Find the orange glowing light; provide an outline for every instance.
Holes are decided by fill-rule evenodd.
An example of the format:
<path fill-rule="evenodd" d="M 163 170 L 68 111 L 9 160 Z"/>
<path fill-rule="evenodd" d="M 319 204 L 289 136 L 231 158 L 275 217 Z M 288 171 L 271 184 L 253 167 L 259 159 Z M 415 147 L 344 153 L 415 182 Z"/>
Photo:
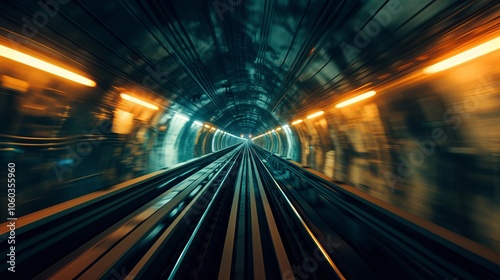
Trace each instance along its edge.
<path fill-rule="evenodd" d="M 365 93 L 364 93 L 352 98 L 342 102 L 336 105 L 335 107 L 338 108 L 344 107 L 360 101 L 366 99 L 375 95 L 377 93 L 374 91 L 370 91 Z"/>
<path fill-rule="evenodd" d="M 423 72 L 427 74 L 435 73 L 450 68 L 481 56 L 494 51 L 500 48 L 500 37 L 496 38 L 478 46 L 466 51 L 435 64 L 424 69 Z"/>
<path fill-rule="evenodd" d="M 317 112 L 308 116 L 307 115 L 307 119 L 311 119 L 322 115 L 325 113 L 322 111 L 318 111 L 320 112 Z"/>
<path fill-rule="evenodd" d="M 124 93 L 121 93 L 120 96 L 124 99 L 142 106 L 155 110 L 159 110 L 159 107 L 156 106 L 140 99 L 136 98 Z"/>
<path fill-rule="evenodd" d="M 58 76 L 90 87 L 94 87 L 97 85 L 94 81 L 72 72 L 57 66 L 41 60 L 34 57 L 15 50 L 7 47 L 3 45 L 0 45 L 0 56 L 7 58 L 38 69 Z"/>

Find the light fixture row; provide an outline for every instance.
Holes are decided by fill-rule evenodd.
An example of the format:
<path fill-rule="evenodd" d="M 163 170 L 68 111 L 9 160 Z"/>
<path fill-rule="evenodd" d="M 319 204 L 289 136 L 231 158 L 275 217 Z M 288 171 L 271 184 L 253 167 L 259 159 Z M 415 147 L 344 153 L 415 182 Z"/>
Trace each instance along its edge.
<path fill-rule="evenodd" d="M 121 92 L 120 96 L 124 99 L 134 103 L 145 107 L 150 109 L 157 110 L 159 109 L 158 106 L 152 104 L 143 100 Z M 214 130 L 219 133 L 225 134 L 232 137 L 238 138 L 242 138 L 243 137 L 238 137 L 234 135 L 221 130 L 209 125 L 210 124 L 204 124 L 199 121 L 195 120 L 194 119 L 193 124 L 198 126 L 207 128 L 210 131 L 214 131 Z M 177 113 L 174 116 L 174 118 L 178 118 L 183 120 L 187 122 L 191 119 L 190 118 L 181 114 Z"/>
<path fill-rule="evenodd" d="M 288 126 L 290 125 L 286 124 L 271 130 L 267 132 L 257 136 L 253 137 L 250 134 L 250 138 L 253 140 L 257 139 L 269 134 L 276 133 L 279 131 L 284 130 L 290 127 Z"/>
<path fill-rule="evenodd" d="M 423 73 L 426 74 L 431 74 L 439 72 L 453 67 L 471 60 L 494 51 L 500 49 L 500 36 L 487 42 L 473 48 L 451 57 L 434 64 L 428 67 L 424 68 Z M 366 99 L 372 97 L 376 95 L 376 91 L 372 90 L 356 96 L 336 104 L 334 108 L 341 108 L 355 103 Z M 307 116 L 307 119 L 311 119 L 324 114 L 323 110 Z M 304 122 L 301 118 L 291 122 L 292 125 L 297 125 Z M 269 133 L 269 132 L 259 136 L 259 138 Z"/>
<path fill-rule="evenodd" d="M 0 44 L 0 56 L 32 67 L 80 84 L 91 87 L 96 87 L 96 82 L 83 76 L 61 67 L 21 52 Z M 430 74 L 439 72 L 453 67 L 489 53 L 500 49 L 500 36 L 487 42 L 434 64 L 423 69 L 423 74 Z M 347 106 L 374 96 L 376 92 L 372 90 L 339 103 L 335 105 L 335 108 L 341 108 Z M 119 94 L 123 99 L 153 110 L 159 110 L 158 106 L 126 93 Z M 324 111 L 319 111 L 307 116 L 308 120 L 323 115 Z M 260 135 L 251 139 L 256 139 L 265 135 L 281 130 L 281 127 Z M 302 123 L 303 119 L 299 119 L 292 122 L 292 126 Z M 179 114 L 175 114 L 180 118 L 184 119 L 188 121 L 188 117 Z M 205 127 L 215 130 L 216 129 L 205 124 Z M 228 133 L 221 131 L 224 133 L 234 137 L 241 138 Z M 202 125 L 202 122 L 194 121 L 195 124 Z"/>

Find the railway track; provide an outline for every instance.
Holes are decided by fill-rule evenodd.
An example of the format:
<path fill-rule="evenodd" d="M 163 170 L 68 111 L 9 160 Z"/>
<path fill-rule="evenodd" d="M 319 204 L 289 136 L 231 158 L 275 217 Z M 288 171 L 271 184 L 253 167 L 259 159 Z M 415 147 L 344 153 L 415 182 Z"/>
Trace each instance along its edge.
<path fill-rule="evenodd" d="M 207 172 L 205 168 L 211 163 L 222 157 L 235 153 L 238 148 L 232 147 L 209 155 L 137 178 L 133 180 L 116 185 L 110 189 L 92 193 L 18 218 L 16 222 L 16 276 L 26 279 L 31 279 L 55 263 L 67 261 L 81 245 L 111 228 L 122 219 L 140 208 L 174 186 L 196 174 L 203 174 Z M 1 273 L 6 273 L 8 247 L 7 238 L 9 233 L 5 224 L 0 229 L 0 244 L 1 260 L 0 269 Z M 5 279 L 0 273 L 0 278 Z"/>
<path fill-rule="evenodd" d="M 22 233 L 26 243 L 32 248 L 22 252 L 27 254 L 21 261 L 24 268 L 40 260 L 45 266 L 39 265 L 28 271 L 18 270 L 23 277 L 37 279 L 258 279 L 293 278 L 302 273 L 308 273 L 314 278 L 345 279 L 328 254 L 332 248 L 327 248 L 317 240 L 283 192 L 278 191 L 269 172 L 249 145 L 241 145 L 208 158 L 199 166 L 183 167 L 169 175 L 153 175 L 149 178 L 128 183 L 132 185 L 124 190 L 112 192 L 108 197 L 102 195 L 86 203 L 82 203 L 40 219 L 33 218 L 22 227 Z M 316 262 L 310 267 L 296 268 L 295 263 L 307 263 L 313 254 L 325 261 Z M 61 224 L 51 232 L 50 229 L 56 222 Z M 138 194 L 151 192 L 147 198 Z M 48 254 L 45 260 L 39 254 Z M 56 250 L 67 247 L 63 252 Z"/>
<path fill-rule="evenodd" d="M 215 201 L 210 205 L 206 216 L 200 220 L 198 228 L 206 230 L 194 231 L 183 250 L 184 254 L 179 258 L 173 270 L 162 274 L 159 278 L 179 279 L 293 279 L 303 273 L 310 274 L 310 279 L 345 279 L 330 258 L 328 252 L 332 248 L 325 248 L 311 232 L 305 223 L 297 223 L 301 218 L 290 203 L 283 205 L 282 200 L 287 200 L 283 193 L 274 193 L 276 185 L 271 184 L 272 176 L 265 169 L 253 149 L 247 145 L 243 149 L 239 164 L 229 188 Z M 297 260 L 308 263 L 315 253 L 320 261 L 313 260 L 312 267 L 296 267 Z M 301 250 L 294 250 L 290 247 L 297 247 Z M 158 275 L 148 275 L 148 277 L 155 277 Z"/>

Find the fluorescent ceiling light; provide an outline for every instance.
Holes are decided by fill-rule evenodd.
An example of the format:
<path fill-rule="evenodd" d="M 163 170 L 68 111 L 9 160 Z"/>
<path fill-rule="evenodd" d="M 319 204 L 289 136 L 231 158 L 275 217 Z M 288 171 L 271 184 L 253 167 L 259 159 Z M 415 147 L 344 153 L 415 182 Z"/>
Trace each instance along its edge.
<path fill-rule="evenodd" d="M 3 87 L 14 90 L 22 92 L 27 92 L 30 86 L 28 82 L 4 75 L 0 75 L 0 83 Z"/>
<path fill-rule="evenodd" d="M 365 93 L 364 93 L 352 98 L 342 102 L 336 105 L 335 107 L 338 108 L 344 107 L 360 101 L 366 99 L 375 95 L 377 93 L 374 91 L 370 91 Z"/>
<path fill-rule="evenodd" d="M 300 118 L 299 120 L 297 120 L 293 122 L 292 121 L 292 125 L 294 125 L 299 124 L 303 122 Z"/>
<path fill-rule="evenodd" d="M 176 117 L 183 119 L 187 121 L 189 121 L 189 118 L 186 116 L 185 116 L 177 113 L 173 116 Z"/>
<path fill-rule="evenodd" d="M 307 119 L 311 119 L 322 115 L 325 113 L 322 111 L 318 111 L 320 112 L 317 112 L 308 116 L 307 115 Z"/>
<path fill-rule="evenodd" d="M 124 99 L 132 102 L 145 107 L 155 110 L 159 110 L 159 107 L 158 107 L 143 100 L 136 98 L 124 93 L 121 93 L 120 96 Z"/>
<path fill-rule="evenodd" d="M 424 69 L 423 72 L 427 74 L 435 73 L 450 68 L 481 56 L 496 50 L 500 48 L 500 36 L 494 39 L 471 49 L 437 63 Z"/>
<path fill-rule="evenodd" d="M 0 56 L 7 58 L 38 69 L 58 76 L 90 87 L 95 87 L 96 83 L 89 79 L 65 69 L 23 53 L 7 47 L 0 44 Z"/>

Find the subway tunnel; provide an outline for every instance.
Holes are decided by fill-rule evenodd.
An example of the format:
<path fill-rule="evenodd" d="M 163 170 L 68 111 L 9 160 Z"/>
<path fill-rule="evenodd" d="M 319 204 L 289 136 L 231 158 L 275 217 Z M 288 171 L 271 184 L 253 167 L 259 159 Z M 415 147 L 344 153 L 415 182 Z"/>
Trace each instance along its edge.
<path fill-rule="evenodd" d="M 385 0 L 316 0 L 298 1 L 276 0 L 149 0 L 145 1 L 9 0 L 0 2 L 0 146 L 1 178 L 0 279 L 500 279 L 500 1 L 423 0 L 419 1 Z"/>

